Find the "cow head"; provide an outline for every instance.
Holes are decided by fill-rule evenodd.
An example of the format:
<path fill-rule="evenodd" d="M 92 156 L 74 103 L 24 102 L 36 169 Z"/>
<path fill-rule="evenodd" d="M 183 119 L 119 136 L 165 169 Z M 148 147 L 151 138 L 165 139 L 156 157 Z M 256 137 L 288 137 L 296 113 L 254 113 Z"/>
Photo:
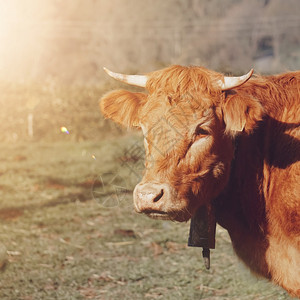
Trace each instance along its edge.
<path fill-rule="evenodd" d="M 144 175 L 142 181 L 134 188 L 134 205 L 137 212 L 144 213 L 153 218 L 168 219 L 180 221 L 187 221 L 200 206 L 208 204 L 222 192 L 228 182 L 230 167 L 234 152 L 233 139 L 238 132 L 250 132 L 262 115 L 261 105 L 255 99 L 243 97 L 233 89 L 243 84 L 251 77 L 253 70 L 241 77 L 226 77 L 219 73 L 199 67 L 172 66 L 165 69 L 153 72 L 143 76 L 119 74 L 106 70 L 109 75 L 117 79 L 128 83 L 145 87 L 148 93 L 140 93 L 121 90 L 114 91 L 104 95 L 100 102 L 100 106 L 104 116 L 111 119 L 120 124 L 130 127 L 138 127 L 142 129 L 144 136 L 144 143 L 146 154 Z"/>

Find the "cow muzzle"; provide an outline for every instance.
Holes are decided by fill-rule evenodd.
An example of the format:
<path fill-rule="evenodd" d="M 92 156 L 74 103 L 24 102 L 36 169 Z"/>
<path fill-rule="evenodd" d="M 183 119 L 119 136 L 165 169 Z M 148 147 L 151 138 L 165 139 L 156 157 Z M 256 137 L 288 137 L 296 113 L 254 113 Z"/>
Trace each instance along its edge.
<path fill-rule="evenodd" d="M 139 213 L 143 213 L 147 215 L 152 218 L 159 219 L 170 219 L 174 220 L 183 221 L 182 212 L 183 214 L 184 208 L 182 207 L 183 201 L 176 201 L 177 197 L 175 190 L 171 186 L 167 184 L 149 183 L 139 183 L 135 188 L 133 194 L 135 210 Z"/>

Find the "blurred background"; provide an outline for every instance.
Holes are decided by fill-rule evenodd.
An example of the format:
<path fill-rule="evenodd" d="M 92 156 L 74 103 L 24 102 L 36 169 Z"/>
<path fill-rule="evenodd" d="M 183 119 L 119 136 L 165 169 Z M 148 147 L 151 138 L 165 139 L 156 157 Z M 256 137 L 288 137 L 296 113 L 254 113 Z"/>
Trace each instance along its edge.
<path fill-rule="evenodd" d="M 0 78 L 7 80 L 42 80 L 49 79 L 66 82 L 96 83 L 103 78 L 102 66 L 106 66 L 122 71 L 146 72 L 172 63 L 203 65 L 213 69 L 234 72 L 241 72 L 253 65 L 258 72 L 269 73 L 298 69 L 300 62 L 300 5 L 298 0 L 253 0 L 227 0 L 223 1 L 191 0 L 184 1 L 174 0 L 141 0 L 46 0 L 42 1 L 30 0 L 0 0 L 0 56 Z"/>
<path fill-rule="evenodd" d="M 0 100 L 1 107 L 0 118 L 1 124 L 0 139 L 11 140 L 28 139 L 60 138 L 50 129 L 54 114 L 58 118 L 55 123 L 63 123 L 62 112 L 66 114 L 65 122 L 75 130 L 76 126 L 67 112 L 73 109 L 86 113 L 85 118 L 95 121 L 92 127 L 99 130 L 99 116 L 93 115 L 90 103 L 94 108 L 96 103 L 88 99 L 101 96 L 100 89 L 107 78 L 102 69 L 103 65 L 118 72 L 145 73 L 171 64 L 200 65 L 219 71 L 234 74 L 242 74 L 254 66 L 255 72 L 267 74 L 300 69 L 300 0 L 250 0 L 190 0 L 186 1 L 172 0 L 125 0 L 12 0 L 8 1 L 0 0 Z M 82 91 L 73 91 L 78 97 L 66 97 L 58 87 L 68 89 L 64 94 L 70 93 L 70 87 L 75 85 L 80 86 Z M 76 130 L 77 139 L 95 138 L 86 127 L 81 134 Z M 35 129 L 24 128 L 28 121 L 35 124 Z M 38 112 L 38 116 L 28 116 L 33 111 Z M 47 120 L 47 131 L 43 124 Z M 88 92 L 84 87 L 90 88 Z"/>

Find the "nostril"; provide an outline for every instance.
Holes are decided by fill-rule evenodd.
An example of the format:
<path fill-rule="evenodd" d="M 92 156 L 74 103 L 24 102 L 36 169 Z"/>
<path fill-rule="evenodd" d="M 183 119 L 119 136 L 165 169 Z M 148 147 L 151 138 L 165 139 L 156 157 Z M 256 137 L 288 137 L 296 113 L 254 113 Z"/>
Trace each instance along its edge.
<path fill-rule="evenodd" d="M 164 193 L 164 191 L 165 190 L 161 189 L 160 193 L 154 197 L 153 202 L 155 202 L 159 201 L 162 197 Z"/>
<path fill-rule="evenodd" d="M 134 191 L 134 201 L 137 206 L 139 210 L 141 210 L 145 208 L 150 208 L 153 204 L 156 208 L 156 209 L 162 205 L 165 199 L 163 198 L 168 198 L 168 187 L 165 188 L 164 185 L 160 184 L 161 185 L 148 183 L 146 184 L 141 184 L 137 185 Z"/>

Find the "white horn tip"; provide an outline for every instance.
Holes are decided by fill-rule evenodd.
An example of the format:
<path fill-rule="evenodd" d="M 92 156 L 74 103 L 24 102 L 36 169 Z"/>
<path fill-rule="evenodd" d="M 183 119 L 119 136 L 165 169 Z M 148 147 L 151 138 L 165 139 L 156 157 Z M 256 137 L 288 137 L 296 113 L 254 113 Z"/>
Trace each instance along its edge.
<path fill-rule="evenodd" d="M 110 76 L 111 76 L 113 72 L 111 71 L 105 67 L 103 67 L 103 70 Z"/>
<path fill-rule="evenodd" d="M 104 71 L 111 77 L 117 80 L 121 81 L 126 82 L 127 75 L 122 74 L 120 73 L 116 73 L 110 70 L 105 67 L 103 67 Z"/>
<path fill-rule="evenodd" d="M 118 73 L 113 72 L 108 69 L 105 67 L 103 67 L 104 71 L 111 77 L 115 79 L 129 84 L 138 86 L 142 87 L 146 87 L 147 79 L 148 79 L 146 75 L 129 75 Z"/>
<path fill-rule="evenodd" d="M 245 75 L 249 80 L 250 78 L 253 74 L 254 70 L 253 68 Z"/>

